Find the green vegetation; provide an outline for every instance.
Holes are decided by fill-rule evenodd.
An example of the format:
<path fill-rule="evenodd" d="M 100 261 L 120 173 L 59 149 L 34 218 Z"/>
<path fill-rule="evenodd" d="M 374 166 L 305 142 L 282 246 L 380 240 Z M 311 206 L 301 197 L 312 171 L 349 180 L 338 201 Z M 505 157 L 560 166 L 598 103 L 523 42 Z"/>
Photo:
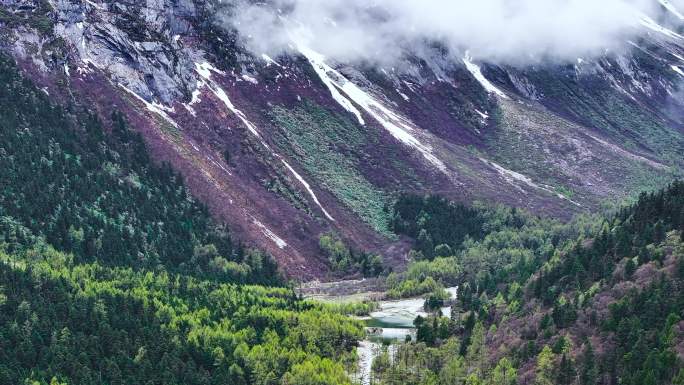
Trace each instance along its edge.
<path fill-rule="evenodd" d="M 0 21 L 4 26 L 15 27 L 19 25 L 26 25 L 37 30 L 41 34 L 46 35 L 52 32 L 54 24 L 50 16 L 52 9 L 49 0 L 40 0 L 28 2 L 33 4 L 26 4 L 25 9 L 18 9 L 21 7 L 12 7 L 16 9 L 4 6 L 0 8 Z"/>
<path fill-rule="evenodd" d="M 487 283 L 492 280 L 485 277 L 522 269 L 526 266 L 548 258 L 555 245 L 562 239 L 577 236 L 586 226 L 587 218 L 581 217 L 576 220 L 576 227 L 565 225 L 553 220 L 538 218 L 515 208 L 489 207 L 479 204 L 470 207 L 433 196 L 429 197 L 403 196 L 393 206 L 393 228 L 397 233 L 404 234 L 416 239 L 416 247 L 410 254 L 413 261 L 404 273 L 390 275 L 388 279 L 390 297 L 407 297 L 430 292 L 437 287 L 458 285 L 465 279 L 480 279 Z"/>
<path fill-rule="evenodd" d="M 427 311 L 436 311 L 440 310 L 445 305 L 446 301 L 450 299 L 450 294 L 446 290 L 439 288 L 428 295 L 425 300 L 424 305 L 424 309 Z"/>
<path fill-rule="evenodd" d="M 180 177 L 166 165 L 152 165 L 141 137 L 129 129 L 122 115 L 115 112 L 104 122 L 74 106 L 64 108 L 51 105 L 43 93 L 19 76 L 12 62 L 0 57 L 0 279 L 0 384 L 60 385 L 125 384 L 351 384 L 347 376 L 355 362 L 354 346 L 363 335 L 362 324 L 347 317 L 347 313 L 368 313 L 374 304 L 327 306 L 300 299 L 291 288 L 253 286 L 246 283 L 275 284 L 282 282 L 270 257 L 232 242 L 225 228 L 211 220 L 205 207 L 191 198 Z"/>
<path fill-rule="evenodd" d="M 432 196 L 424 198 L 413 196 L 402 196 L 395 203 L 393 208 L 392 229 L 395 233 L 407 235 L 417 240 L 416 259 L 423 259 L 432 260 L 436 256 L 446 257 L 445 253 L 460 246 L 467 237 L 479 239 L 483 235 L 485 219 L 477 208 L 449 202 L 443 198 Z"/>
<path fill-rule="evenodd" d="M 129 128 L 122 113 L 115 111 L 103 119 L 67 102 L 61 107 L 50 104 L 45 95 L 19 76 L 14 65 L 0 57 L 0 360 L 0 384 L 60 385 L 125 384 L 348 385 L 356 364 L 355 345 L 364 335 L 362 324 L 346 315 L 369 315 L 378 305 L 372 302 L 324 305 L 301 299 L 291 288 L 284 288 L 271 257 L 232 242 L 226 228 L 210 219 L 206 208 L 191 197 L 180 176 L 167 165 L 153 165 L 141 137 Z M 361 172 L 364 147 L 373 142 L 361 128 L 306 102 L 291 111 L 278 106 L 271 111 L 275 123 L 283 129 L 276 141 L 315 178 L 378 231 L 392 231 L 416 240 L 408 270 L 387 277 L 388 296 L 395 298 L 426 294 L 425 309 L 431 314 L 415 319 L 416 335 L 398 346 L 395 355 L 386 350 L 371 365 L 376 384 L 438 385 L 469 384 L 653 385 L 684 384 L 683 342 L 684 318 L 684 183 L 677 181 L 664 190 L 642 194 L 633 204 L 608 215 L 581 216 L 568 223 L 540 218 L 513 208 L 459 205 L 437 197 L 400 197 L 390 210 L 385 210 L 386 199 Z M 337 272 L 375 276 L 382 272 L 381 257 L 351 250 L 334 234 L 323 234 L 318 243 Z M 661 148 L 673 138 L 647 126 L 643 134 L 661 137 L 652 147 Z M 444 286 L 460 285 L 457 301 L 448 304 Z M 450 315 L 439 314 L 443 305 L 451 305 Z M 609 122 L 617 132 L 622 123 Z M 573 193 L 561 186 L 557 189 L 567 195 Z"/>
<path fill-rule="evenodd" d="M 421 384 L 466 385 L 513 385 L 517 384 L 518 371 L 510 360 L 504 356 L 491 367 L 485 364 L 481 357 L 482 350 L 477 349 L 483 345 L 471 345 L 473 347 L 466 356 L 458 355 L 461 346 L 457 338 L 451 338 L 435 346 L 431 346 L 423 342 L 407 344 L 402 344 L 398 349 L 394 360 L 383 365 L 374 366 L 374 383 L 380 384 L 403 385 Z M 478 324 L 478 330 L 482 331 L 482 326 Z"/>
<path fill-rule="evenodd" d="M 659 118 L 649 110 L 642 107 L 635 101 L 616 93 L 606 80 L 595 78 L 580 84 L 574 77 L 558 77 L 552 72 L 545 69 L 539 69 L 525 73 L 534 83 L 540 87 L 539 91 L 543 93 L 548 100 L 556 100 L 561 102 L 554 107 L 570 114 L 579 122 L 592 127 L 597 127 L 612 135 L 631 147 L 636 147 L 640 144 L 645 144 L 651 151 L 676 164 L 681 164 L 681 154 L 684 149 L 684 137 L 677 131 L 664 126 Z M 637 50 L 634 54 L 638 64 L 649 68 L 649 72 L 655 74 L 666 67 L 657 63 L 656 59 L 645 53 Z M 668 72 L 663 76 L 671 76 Z"/>
<path fill-rule="evenodd" d="M 615 91 L 615 86 L 604 77 L 591 75 L 585 72 L 580 76 L 559 76 L 558 68 L 541 67 L 526 69 L 523 74 L 534 86 L 536 94 L 545 96 L 539 100 L 545 108 L 526 106 L 505 102 L 500 104 L 501 118 L 497 121 L 499 129 L 485 132 L 486 153 L 496 162 L 509 169 L 532 177 L 536 183 L 556 187 L 557 192 L 570 199 L 581 201 L 591 199 L 592 193 L 587 194 L 586 181 L 576 175 L 599 173 L 618 195 L 618 201 L 629 197 L 630 193 L 661 188 L 675 178 L 682 178 L 682 154 L 684 150 L 684 134 L 661 117 L 670 114 L 669 108 L 645 107 L 649 102 L 639 98 L 634 99 L 623 93 Z M 643 155 L 669 167 L 660 168 L 610 149 L 609 145 L 587 142 L 580 146 L 577 141 L 587 137 L 587 128 L 601 133 L 596 135 L 633 153 Z M 649 55 L 637 49 L 632 65 L 648 69 L 649 76 L 666 78 L 672 76 L 670 69 Z M 571 172 L 563 159 L 574 159 L 584 166 Z M 590 153 L 595 153 L 601 162 L 592 162 Z M 617 81 L 625 81 L 622 75 L 615 74 Z M 641 87 L 636 83 L 626 87 Z M 615 64 L 611 71 L 621 67 Z"/>
<path fill-rule="evenodd" d="M 382 384 L 487 384 L 514 383 L 518 379 L 537 384 L 678 384 L 684 376 L 684 362 L 680 354 L 682 317 L 684 306 L 684 182 L 675 182 L 666 189 L 641 195 L 637 202 L 610 215 L 577 218 L 572 223 L 562 224 L 529 216 L 517 210 L 476 208 L 482 221 L 483 235 L 478 239 L 466 239 L 460 244 L 441 238 L 455 250 L 452 257 L 415 262 L 411 265 L 452 262 L 458 266 L 453 277 L 445 277 L 440 269 L 423 268 L 423 282 L 450 283 L 455 279 L 461 282 L 457 303 L 447 317 L 436 314 L 416 319 L 417 341 L 400 346 L 398 359 L 375 373 Z M 394 214 L 403 218 L 424 218 L 420 224 L 416 220 L 417 233 L 434 225 L 430 217 L 408 215 L 398 208 Z M 424 205 L 443 205 L 438 199 L 422 199 Z M 411 280 L 408 275 L 396 276 L 398 286 Z M 438 297 L 433 299 L 435 309 L 439 308 Z M 462 232 L 457 232 L 455 239 L 461 239 Z M 421 207 L 427 213 L 431 207 Z"/>
<path fill-rule="evenodd" d="M 432 261 L 418 261 L 411 263 L 406 271 L 399 274 L 391 272 L 386 281 L 388 288 L 387 297 L 392 298 L 403 298 L 412 297 L 442 289 L 446 286 L 450 286 L 457 283 L 457 279 L 461 276 L 461 269 L 454 257 L 447 258 L 437 258 Z"/>
<path fill-rule="evenodd" d="M 368 316 L 372 312 L 378 309 L 378 303 L 373 301 L 368 300 L 364 300 L 360 302 L 327 302 L 327 309 L 344 315 L 363 316 Z"/>
<path fill-rule="evenodd" d="M 302 106 L 291 109 L 276 107 L 272 109 L 271 114 L 275 124 L 283 129 L 276 139 L 280 147 L 287 151 L 288 155 L 296 159 L 319 183 L 330 191 L 341 201 L 377 231 L 386 235 L 391 235 L 388 229 L 389 217 L 384 209 L 386 202 L 385 194 L 368 181 L 361 172 L 357 163 L 364 157 L 363 149 L 369 139 L 365 131 L 343 118 L 338 117 L 312 103 L 306 102 Z"/>
<path fill-rule="evenodd" d="M 356 252 L 347 246 L 333 233 L 322 235 L 319 239 L 319 245 L 321 249 L 327 256 L 334 272 L 347 275 L 358 271 L 366 277 L 376 277 L 384 270 L 383 265 L 383 261 L 381 256 L 364 252 Z"/>
<path fill-rule="evenodd" d="M 582 133 L 584 129 L 576 124 L 560 118 L 546 111 L 508 103 L 502 107 L 504 117 L 500 120 L 501 129 L 490 132 L 487 136 L 488 153 L 494 161 L 507 168 L 532 177 L 536 182 L 555 187 L 556 192 L 570 199 L 581 199 L 582 185 L 564 168 L 562 159 L 568 157 L 574 158 L 581 157 L 583 152 L 593 151 L 601 154 L 601 169 L 595 169 L 611 181 L 610 185 L 615 186 L 620 198 L 625 198 L 632 192 L 639 192 L 649 189 L 659 189 L 678 176 L 682 175 L 677 166 L 666 169 L 656 169 L 640 160 L 634 159 L 597 147 L 593 149 L 590 142 L 586 148 L 577 147 L 571 138 Z M 625 138 L 609 130 L 605 135 L 614 138 L 614 142 L 639 154 L 639 147 L 631 148 L 633 137 Z M 677 165 L 678 161 L 674 161 L 668 151 L 654 150 L 652 157 L 661 163 Z M 558 138 L 558 131 L 568 136 L 566 139 Z M 585 163 L 589 169 L 596 168 L 596 164 Z M 677 146 L 674 138 L 670 140 L 672 149 Z M 667 135 L 679 135 L 676 133 L 668 133 Z M 518 156 L 526 153 L 525 157 Z M 684 140 L 684 136 L 679 139 Z"/>
<path fill-rule="evenodd" d="M 345 356 L 351 356 L 356 341 L 364 335 L 359 324 L 324 306 L 302 301 L 289 289 L 222 284 L 164 272 L 148 272 L 106 267 L 96 263 L 76 264 L 72 255 L 64 254 L 41 243 L 11 255 L 0 253 L 0 384 L 22 384 L 26 381 L 48 384 L 53 377 L 68 384 L 274 384 L 285 378 L 293 378 L 291 384 L 305 383 L 295 381 L 303 368 L 333 375 L 338 383 L 350 383 L 338 374 L 346 370 L 339 361 Z M 16 228 L 10 231 L 24 232 L 28 230 Z"/>

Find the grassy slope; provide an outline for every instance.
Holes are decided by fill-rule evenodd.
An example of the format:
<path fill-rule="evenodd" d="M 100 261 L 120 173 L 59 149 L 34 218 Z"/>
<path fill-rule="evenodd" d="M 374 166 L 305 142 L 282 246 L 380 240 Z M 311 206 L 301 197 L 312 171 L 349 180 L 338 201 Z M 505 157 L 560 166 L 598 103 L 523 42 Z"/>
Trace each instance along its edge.
<path fill-rule="evenodd" d="M 360 170 L 359 162 L 363 159 L 363 148 L 374 139 L 369 132 L 343 119 L 339 118 L 322 108 L 310 103 L 306 103 L 301 107 L 290 109 L 276 107 L 270 113 L 280 130 L 277 139 L 278 145 L 294 158 L 322 185 L 379 233 L 389 235 L 387 214 L 384 209 L 386 202 L 386 194 L 368 181 Z"/>

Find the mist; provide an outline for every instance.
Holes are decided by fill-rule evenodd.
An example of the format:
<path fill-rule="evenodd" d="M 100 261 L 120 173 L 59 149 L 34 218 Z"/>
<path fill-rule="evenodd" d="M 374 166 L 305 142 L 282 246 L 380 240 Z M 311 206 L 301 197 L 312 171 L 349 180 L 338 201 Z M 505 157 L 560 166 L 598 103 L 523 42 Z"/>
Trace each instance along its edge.
<path fill-rule="evenodd" d="M 437 47 L 447 55 L 462 57 L 467 52 L 475 59 L 508 64 L 521 64 L 543 61 L 571 61 L 626 49 L 627 41 L 635 39 L 644 31 L 638 24 L 643 13 L 657 19 L 662 10 L 657 0 L 274 0 L 258 3 L 242 0 L 237 2 L 230 15 L 223 15 L 223 21 L 229 27 L 237 30 L 244 45 L 256 55 L 266 54 L 272 56 L 297 51 L 298 45 L 314 49 L 327 57 L 346 62 L 362 61 L 389 65 L 410 53 L 423 50 L 426 46 Z M 670 1 L 675 5 L 681 4 L 682 0 Z"/>

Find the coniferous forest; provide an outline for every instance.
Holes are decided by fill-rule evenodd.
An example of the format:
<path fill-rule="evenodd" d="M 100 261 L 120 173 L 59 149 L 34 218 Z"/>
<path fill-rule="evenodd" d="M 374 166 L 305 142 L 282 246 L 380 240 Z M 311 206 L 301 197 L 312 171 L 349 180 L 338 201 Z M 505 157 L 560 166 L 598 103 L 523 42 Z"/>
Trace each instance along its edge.
<path fill-rule="evenodd" d="M 401 345 L 395 360 L 381 359 L 374 368 L 378 382 L 389 384 L 634 384 L 684 384 L 684 367 L 681 354 L 684 329 L 684 182 L 675 182 L 664 190 L 641 194 L 637 201 L 610 215 L 581 216 L 568 223 L 539 218 L 514 209 L 485 207 L 470 208 L 435 197 L 403 197 L 395 205 L 395 230 L 417 237 L 413 261 L 406 272 L 391 275 L 388 280 L 395 297 L 429 292 L 428 300 L 438 297 L 444 286 L 460 283 L 458 299 L 449 314 L 436 313 L 416 319 L 417 340 Z M 442 227 L 450 222 L 463 223 L 446 233 Z"/>
<path fill-rule="evenodd" d="M 213 222 L 204 206 L 191 198 L 180 177 L 167 165 L 152 164 L 140 136 L 130 130 L 120 114 L 113 110 L 110 121 L 102 121 L 82 109 L 52 106 L 42 92 L 20 77 L 13 64 L 3 57 L 0 61 L 0 295 L 0 384 L 294 384 L 315 379 L 321 383 L 348 383 L 346 374 L 354 344 L 364 335 L 360 324 L 330 309 L 302 300 L 289 288 L 251 286 L 247 284 L 283 285 L 272 258 L 256 250 L 249 250 L 232 241 L 226 228 Z"/>

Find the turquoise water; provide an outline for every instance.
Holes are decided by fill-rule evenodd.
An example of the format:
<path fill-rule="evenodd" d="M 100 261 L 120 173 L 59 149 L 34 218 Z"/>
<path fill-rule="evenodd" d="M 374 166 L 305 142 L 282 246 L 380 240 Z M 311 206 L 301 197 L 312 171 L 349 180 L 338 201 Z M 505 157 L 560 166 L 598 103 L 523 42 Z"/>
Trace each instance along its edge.
<path fill-rule="evenodd" d="M 370 318 L 365 321 L 367 328 L 382 328 L 382 335 L 374 335 L 370 334 L 368 338 L 374 338 L 381 341 L 404 341 L 408 334 L 415 338 L 414 320 L 419 316 L 426 317 L 429 315 L 423 310 L 424 298 L 412 298 L 400 300 L 380 302 L 378 310 L 370 314 Z M 457 287 L 446 289 L 454 298 L 457 293 Z M 442 309 L 442 313 L 448 316 L 450 312 L 450 307 L 446 307 Z"/>
<path fill-rule="evenodd" d="M 396 342 L 406 340 L 407 335 L 415 340 L 415 330 L 413 323 L 417 316 L 427 317 L 427 313 L 423 311 L 424 298 L 413 298 L 395 301 L 380 301 L 378 310 L 370 314 L 370 318 L 365 320 L 367 335 L 366 340 L 361 341 L 357 351 L 360 357 L 358 377 L 362 385 L 369 385 L 373 359 L 378 355 L 384 345 L 391 345 L 387 348 L 392 356 L 396 350 Z M 447 291 L 454 297 L 456 296 L 457 288 L 448 288 Z M 448 315 L 451 308 L 443 308 L 442 313 Z M 370 333 L 377 332 L 377 334 Z"/>

